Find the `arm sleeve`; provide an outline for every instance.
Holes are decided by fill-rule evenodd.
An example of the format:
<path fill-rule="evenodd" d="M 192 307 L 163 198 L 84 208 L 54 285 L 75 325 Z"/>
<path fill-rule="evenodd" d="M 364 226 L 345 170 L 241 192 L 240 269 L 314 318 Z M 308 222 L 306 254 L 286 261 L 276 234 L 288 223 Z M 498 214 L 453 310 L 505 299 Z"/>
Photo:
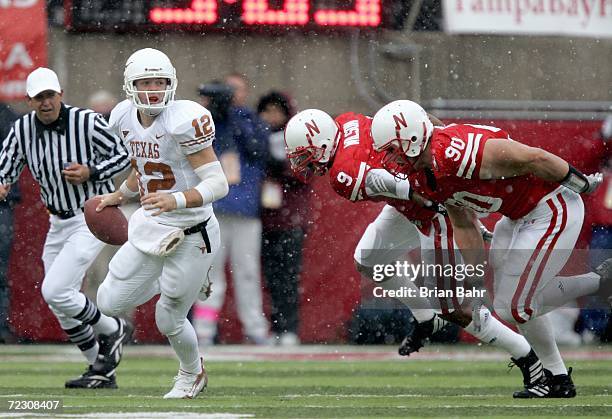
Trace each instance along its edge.
<path fill-rule="evenodd" d="M 409 200 L 411 195 L 411 190 L 409 181 L 406 178 L 401 180 L 396 178 L 390 173 L 383 169 L 372 169 L 367 172 L 365 180 L 365 192 L 368 197 L 381 196 L 405 200 Z"/>
<path fill-rule="evenodd" d="M 15 124 L 5 139 L 3 140 L 0 152 L 0 184 L 11 184 L 17 181 L 25 165 L 25 159 L 19 146 L 17 138 L 15 134 Z"/>
<path fill-rule="evenodd" d="M 106 120 L 100 114 L 93 114 L 93 130 L 92 137 L 93 145 L 96 157 L 101 156 L 103 160 L 95 165 L 90 174 L 91 181 L 106 181 L 127 168 L 130 163 L 128 151 L 123 141 L 118 136 L 114 134 Z"/>

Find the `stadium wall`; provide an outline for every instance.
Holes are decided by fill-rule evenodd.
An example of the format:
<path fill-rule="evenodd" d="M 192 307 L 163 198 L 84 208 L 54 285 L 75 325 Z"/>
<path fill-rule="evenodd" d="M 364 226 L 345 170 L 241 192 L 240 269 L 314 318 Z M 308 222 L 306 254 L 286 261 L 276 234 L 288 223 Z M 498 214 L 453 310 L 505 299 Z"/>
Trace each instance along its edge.
<path fill-rule="evenodd" d="M 609 68 L 612 51 L 612 39 L 517 36 L 451 36 L 438 32 L 415 32 L 341 33 L 333 35 L 290 33 L 280 36 L 214 33 L 205 35 L 170 33 L 153 35 L 71 34 L 52 27 L 49 36 L 49 65 L 58 71 L 69 103 L 85 106 L 89 95 L 98 89 L 106 89 L 122 97 L 123 65 L 131 52 L 144 47 L 158 47 L 170 55 L 178 71 L 180 98 L 195 99 L 198 85 L 233 71 L 244 72 L 253 84 L 252 100 L 271 89 L 281 89 L 294 94 L 300 108 L 317 107 L 333 113 L 351 111 L 370 113 L 389 100 L 403 96 L 427 102 L 436 99 L 579 101 L 612 101 L 612 73 Z"/>

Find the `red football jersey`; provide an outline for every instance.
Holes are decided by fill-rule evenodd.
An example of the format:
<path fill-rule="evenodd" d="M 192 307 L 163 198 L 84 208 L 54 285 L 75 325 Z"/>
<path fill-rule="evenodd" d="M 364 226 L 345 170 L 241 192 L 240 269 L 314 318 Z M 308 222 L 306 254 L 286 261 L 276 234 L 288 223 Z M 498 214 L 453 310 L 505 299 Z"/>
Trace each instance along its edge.
<path fill-rule="evenodd" d="M 512 141 L 507 133 L 499 128 L 479 125 L 453 125 L 435 129 L 431 141 L 432 162 L 435 179 L 435 186 L 430 182 L 415 182 L 415 190 L 438 202 L 470 207 L 478 212 L 487 213 L 499 212 L 512 219 L 521 218 L 533 210 L 541 198 L 557 188 L 558 184 L 545 181 L 533 175 L 526 175 L 503 179 L 487 180 L 479 179 L 483 152 L 486 142 L 493 138 L 502 138 Z"/>
<path fill-rule="evenodd" d="M 396 199 L 382 196 L 368 197 L 365 190 L 365 178 L 370 169 L 383 169 L 382 161 L 384 154 L 374 150 L 370 130 L 372 118 L 351 112 L 342 114 L 335 119 L 342 133 L 329 174 L 331 187 L 341 196 L 352 201 L 367 200 L 371 201 L 384 202 L 392 206 L 418 226 L 425 228 L 429 226 L 429 223 L 436 213 L 421 207 L 412 201 Z"/>

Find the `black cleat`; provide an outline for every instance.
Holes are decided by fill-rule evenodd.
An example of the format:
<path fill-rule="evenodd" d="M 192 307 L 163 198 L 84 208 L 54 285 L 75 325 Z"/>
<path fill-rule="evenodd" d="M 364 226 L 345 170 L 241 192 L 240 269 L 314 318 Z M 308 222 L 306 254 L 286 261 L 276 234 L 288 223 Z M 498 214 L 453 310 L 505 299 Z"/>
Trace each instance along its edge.
<path fill-rule="evenodd" d="M 435 326 L 437 321 L 441 321 L 436 314 L 432 319 L 421 323 L 418 323 L 414 318 L 412 322 L 414 327 L 412 333 L 404 338 L 398 350 L 399 355 L 404 356 L 408 356 L 414 352 L 418 352 L 424 345 L 427 339 L 428 339 L 433 335 Z"/>
<path fill-rule="evenodd" d="M 557 375 L 553 376 L 550 373 L 549 380 L 549 384 L 551 389 L 549 395 L 546 397 L 553 398 L 572 398 L 576 396 L 576 391 L 575 386 L 571 378 L 572 368 L 570 367 L 567 374 Z M 546 371 L 548 373 L 550 372 Z"/>
<path fill-rule="evenodd" d="M 515 392 L 513 396 L 515 398 L 572 398 L 576 396 L 576 390 L 571 378 L 572 368 L 568 368 L 568 374 L 557 375 L 553 376 L 549 370 L 544 369 L 544 378 L 537 383 L 528 386 L 526 385 L 524 390 L 519 392 Z"/>
<path fill-rule="evenodd" d="M 512 362 L 508 365 L 510 369 L 516 365 L 521 371 L 523 378 L 524 389 L 513 394 L 513 398 L 524 398 L 541 397 L 550 390 L 541 388 L 546 385 L 546 377 L 544 371 L 545 371 L 540 360 L 532 349 L 526 356 L 517 359 L 511 358 Z"/>
<path fill-rule="evenodd" d="M 95 371 L 104 373 L 105 375 L 114 374 L 115 369 L 119 364 L 122 358 L 123 349 L 123 345 L 130 341 L 133 331 L 133 326 L 124 320 L 119 318 L 115 318 L 119 327 L 117 331 L 109 335 L 100 334 L 98 337 L 99 349 L 98 355 L 93 367 Z"/>
<path fill-rule="evenodd" d="M 116 389 L 117 387 L 115 375 L 114 371 L 108 374 L 104 374 L 95 370 L 93 366 L 90 365 L 86 371 L 80 377 L 65 382 L 65 388 L 85 388 L 92 389 L 105 388 Z"/>

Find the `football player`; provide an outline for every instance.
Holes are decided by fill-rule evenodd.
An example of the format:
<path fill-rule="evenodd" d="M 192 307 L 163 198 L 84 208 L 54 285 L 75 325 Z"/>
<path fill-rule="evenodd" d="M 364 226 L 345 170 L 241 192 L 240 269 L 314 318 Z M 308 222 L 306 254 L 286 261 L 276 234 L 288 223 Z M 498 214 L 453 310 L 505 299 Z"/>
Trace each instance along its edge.
<path fill-rule="evenodd" d="M 140 197 L 141 206 L 130 219 L 128 240 L 111 260 L 108 274 L 98 292 L 98 304 L 104 313 L 122 313 L 146 302 L 156 295 L 161 294 L 156 306 L 155 319 L 159 331 L 167 337 L 181 364 L 173 387 L 163 398 L 195 398 L 207 384 L 207 377 L 194 329 L 187 319 L 187 314 L 201 291 L 209 290 L 207 274 L 220 243 L 219 227 L 210 203 L 225 196 L 228 191 L 227 181 L 211 145 L 215 135 L 215 126 L 209 111 L 195 102 L 184 100 L 174 100 L 177 84 L 176 72 L 169 58 L 161 51 L 148 48 L 134 52 L 127 60 L 124 75 L 124 89 L 128 98 L 113 108 L 109 123 L 125 139 L 132 159 L 132 172 L 116 193 L 103 195 L 98 211 L 108 205 L 118 205 L 130 198 Z"/>
<path fill-rule="evenodd" d="M 334 119 L 322 110 L 309 109 L 296 114 L 289 122 L 284 133 L 288 157 L 295 175 L 304 181 L 310 180 L 314 175 L 328 173 L 332 188 L 341 196 L 353 202 L 362 200 L 387 202 L 376 220 L 369 225 L 355 250 L 354 259 L 358 270 L 370 279 L 374 278 L 373 269 L 375 265 L 392 263 L 420 245 L 423 259 L 430 263 L 453 263 L 454 252 L 453 231 L 448 217 L 436 210 L 436 204 L 422 200 L 413 190 L 408 179 L 399 180 L 382 167 L 385 154 L 377 151 L 372 146 L 371 128 L 372 118 L 360 114 L 346 113 Z M 484 306 L 480 311 L 480 324 L 456 309 L 459 305 L 457 301 L 440 301 L 440 317 L 433 311 L 431 302 L 421 297 L 410 297 L 399 300 L 410 308 L 416 321 L 414 333 L 402 343 L 400 354 L 407 355 L 422 348 L 424 341 L 444 325 L 443 318 L 462 326 L 465 330 L 483 342 L 504 348 L 512 355 L 514 361 L 521 369 L 525 382 L 531 382 L 542 369 L 540 362 L 525 339 L 502 324 Z M 380 283 L 383 288 L 396 290 L 402 287 L 415 287 L 413 281 L 405 277 L 393 276 Z M 420 181 L 417 176 L 412 181 Z"/>
<path fill-rule="evenodd" d="M 431 199 L 445 203 L 453 226 L 455 240 L 467 261 L 477 263 L 484 242 L 472 215 L 474 211 L 485 214 L 499 212 L 504 216 L 496 225 L 491 246 L 495 280 L 495 312 L 504 320 L 515 323 L 542 361 L 545 369 L 537 380 L 526 384 L 524 390 L 514 394 L 514 398 L 552 397 L 563 398 L 574 397 L 576 393 L 571 377 L 563 362 L 555 342 L 552 326 L 546 313 L 578 297 L 599 291 L 609 294 L 611 265 L 609 261 L 597 268 L 596 272 L 574 277 L 557 277 L 570 255 L 582 226 L 584 209 L 580 193 L 592 193 L 602 181 L 602 174 L 584 175 L 554 154 L 513 141 L 505 131 L 495 127 L 475 125 L 451 125 L 441 128 L 432 126 L 422 106 L 407 100 L 399 100 L 384 106 L 374 116 L 371 129 L 375 149 L 384 154 L 383 164 L 392 171 L 404 175 L 421 170 L 425 171 L 427 181 L 414 186 L 416 190 Z"/>

